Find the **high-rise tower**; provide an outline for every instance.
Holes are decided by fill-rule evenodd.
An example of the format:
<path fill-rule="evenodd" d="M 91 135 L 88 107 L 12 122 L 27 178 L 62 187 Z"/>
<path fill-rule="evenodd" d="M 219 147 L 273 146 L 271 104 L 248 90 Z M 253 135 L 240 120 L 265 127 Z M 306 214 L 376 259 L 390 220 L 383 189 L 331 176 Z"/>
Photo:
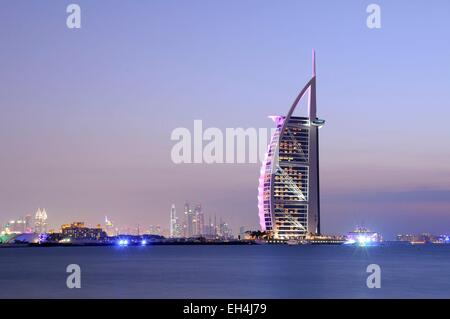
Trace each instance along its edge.
<path fill-rule="evenodd" d="M 204 213 L 203 213 L 201 204 L 197 204 L 194 211 L 195 215 L 196 225 L 195 235 L 200 236 L 205 234 L 204 227 L 205 229 L 204 222 Z"/>
<path fill-rule="evenodd" d="M 315 54 L 313 50 L 313 68 L 312 77 L 298 95 L 286 116 L 271 116 L 276 124 L 276 129 L 271 139 L 266 156 L 262 166 L 259 184 L 258 202 L 260 222 L 262 230 L 271 232 L 276 239 L 297 239 L 312 235 L 320 234 L 320 204 L 319 181 L 319 129 L 325 121 L 317 118 L 316 97 L 316 75 Z M 305 95 L 308 95 L 308 113 L 307 117 L 293 116 L 295 109 Z"/>
<path fill-rule="evenodd" d="M 184 207 L 185 219 L 185 232 L 184 237 L 188 237 L 189 238 L 194 236 L 195 234 L 195 223 L 196 223 L 195 219 L 195 215 L 193 211 L 190 207 L 188 202 L 186 202 Z"/>
<path fill-rule="evenodd" d="M 45 209 L 42 210 L 39 208 L 35 215 L 35 233 L 40 234 L 46 233 L 47 231 L 47 214 Z"/>
<path fill-rule="evenodd" d="M 176 211 L 175 204 L 172 204 L 170 212 L 170 238 L 179 237 L 178 228 L 178 220 L 176 215 Z"/>

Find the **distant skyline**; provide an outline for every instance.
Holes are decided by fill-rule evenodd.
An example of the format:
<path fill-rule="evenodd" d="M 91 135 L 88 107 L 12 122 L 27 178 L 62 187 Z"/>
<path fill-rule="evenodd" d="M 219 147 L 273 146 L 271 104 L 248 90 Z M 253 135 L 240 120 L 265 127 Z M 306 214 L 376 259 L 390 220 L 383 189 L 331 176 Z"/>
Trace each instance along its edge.
<path fill-rule="evenodd" d="M 207 127 L 273 128 L 273 122 L 266 116 L 285 113 L 311 74 L 311 48 L 317 51 L 317 103 L 320 117 L 328 122 L 320 132 L 321 224 L 323 233 L 346 233 L 361 224 L 391 239 L 398 233 L 448 233 L 450 226 L 450 52 L 448 17 L 450 4 L 447 0 L 425 1 L 375 1 L 382 9 L 382 29 L 368 30 L 366 8 L 370 1 L 267 1 L 249 0 L 205 1 L 76 1 L 82 9 L 82 29 L 70 31 L 65 25 L 67 1 L 2 1 L 0 16 L 1 69 L 0 76 L 0 223 L 23 216 L 45 206 L 51 226 L 81 220 L 94 225 L 103 222 L 105 214 L 118 225 L 159 225 L 168 229 L 172 202 L 180 210 L 186 200 L 202 204 L 205 214 L 224 216 L 236 233 L 241 225 L 258 228 L 257 192 L 260 164 L 174 164 L 170 158 L 172 130 L 178 127 L 192 128 L 194 120 L 201 119 Z"/>

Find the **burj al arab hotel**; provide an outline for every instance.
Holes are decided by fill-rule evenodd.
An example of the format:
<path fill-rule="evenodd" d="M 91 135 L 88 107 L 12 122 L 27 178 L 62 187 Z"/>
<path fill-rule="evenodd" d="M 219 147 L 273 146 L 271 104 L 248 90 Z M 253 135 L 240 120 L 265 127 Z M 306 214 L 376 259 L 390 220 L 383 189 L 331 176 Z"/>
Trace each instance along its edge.
<path fill-rule="evenodd" d="M 319 129 L 325 121 L 317 118 L 316 93 L 316 76 L 315 53 L 313 50 L 313 68 L 312 77 L 298 95 L 286 116 L 271 116 L 277 126 L 271 139 L 265 159 L 262 165 L 259 183 L 258 204 L 261 230 L 270 232 L 275 239 L 285 240 L 292 239 L 302 239 L 308 236 L 320 235 L 320 203 L 319 180 Z M 308 116 L 293 116 L 294 112 L 302 99 L 308 97 Z"/>

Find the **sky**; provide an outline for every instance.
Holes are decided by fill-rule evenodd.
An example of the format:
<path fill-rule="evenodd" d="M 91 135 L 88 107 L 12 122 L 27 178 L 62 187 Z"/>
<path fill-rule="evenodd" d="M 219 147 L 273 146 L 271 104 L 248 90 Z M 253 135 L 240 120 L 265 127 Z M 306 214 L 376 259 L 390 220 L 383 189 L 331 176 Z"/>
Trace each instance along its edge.
<path fill-rule="evenodd" d="M 329 234 L 346 233 L 361 224 L 392 239 L 398 233 L 450 233 L 450 45 L 449 2 L 445 0 L 425 1 L 293 1 L 245 0 L 59 1 L 39 1 L 1 0 L 0 16 L 0 224 L 46 207 L 51 227 L 55 228 L 64 223 L 81 220 L 93 225 L 103 222 L 105 214 L 118 226 L 145 228 L 157 224 L 168 229 L 170 207 L 173 202 L 181 214 L 186 199 L 194 205 L 201 202 L 205 214 L 221 216 L 236 232 L 240 226 L 258 229 L 257 192 L 260 164 L 175 164 L 171 159 L 171 132 L 178 127 L 193 129 L 194 120 L 201 119 L 205 128 L 270 128 L 274 125 L 267 115 L 286 114 L 295 97 L 311 77 L 311 49 L 316 49 L 318 116 L 327 122 L 320 132 L 321 211 L 322 231 Z M 72 2 L 81 6 L 81 29 L 68 29 L 66 8 Z M 381 7 L 381 29 L 368 29 L 366 7 L 373 2 Z"/>

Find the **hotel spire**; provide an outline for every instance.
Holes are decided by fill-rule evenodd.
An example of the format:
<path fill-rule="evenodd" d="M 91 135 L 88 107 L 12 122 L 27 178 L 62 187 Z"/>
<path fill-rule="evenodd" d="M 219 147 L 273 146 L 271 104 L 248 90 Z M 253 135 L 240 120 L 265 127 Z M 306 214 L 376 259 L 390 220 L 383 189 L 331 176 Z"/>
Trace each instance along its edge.
<path fill-rule="evenodd" d="M 315 77 L 316 75 L 316 62 L 315 49 L 312 49 L 312 77 Z"/>

